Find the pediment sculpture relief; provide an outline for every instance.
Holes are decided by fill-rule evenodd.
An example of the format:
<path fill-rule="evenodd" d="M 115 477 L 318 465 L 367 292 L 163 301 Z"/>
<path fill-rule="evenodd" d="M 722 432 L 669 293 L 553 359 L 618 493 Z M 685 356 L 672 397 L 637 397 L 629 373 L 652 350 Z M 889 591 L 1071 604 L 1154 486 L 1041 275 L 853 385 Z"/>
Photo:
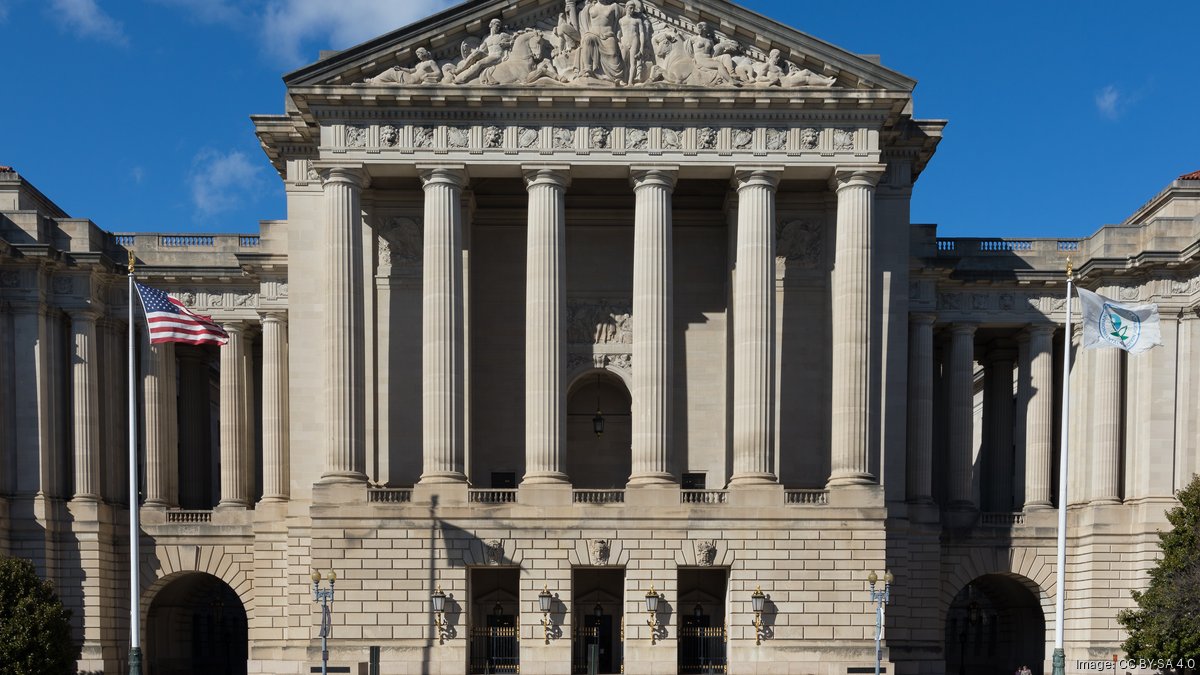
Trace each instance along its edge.
<path fill-rule="evenodd" d="M 490 21 L 487 35 L 468 37 L 460 43 L 459 58 L 438 61 L 426 47 L 417 48 L 415 65 L 398 66 L 364 79 L 360 84 L 412 86 L 435 85 L 513 85 L 617 87 L 634 86 L 670 86 L 788 88 L 804 87 L 831 88 L 837 80 L 785 62 L 778 48 L 765 52 L 748 49 L 726 36 L 718 35 L 705 21 L 690 25 L 683 21 L 670 20 L 660 11 L 648 12 L 643 0 L 630 0 L 622 4 L 609 0 L 565 0 L 563 10 L 552 24 L 510 30 L 498 18 Z"/>

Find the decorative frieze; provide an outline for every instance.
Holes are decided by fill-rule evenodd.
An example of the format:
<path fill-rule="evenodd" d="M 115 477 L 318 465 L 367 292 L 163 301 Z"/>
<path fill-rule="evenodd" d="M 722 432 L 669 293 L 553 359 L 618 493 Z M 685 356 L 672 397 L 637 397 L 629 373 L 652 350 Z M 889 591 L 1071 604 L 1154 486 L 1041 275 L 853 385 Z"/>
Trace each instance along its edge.
<path fill-rule="evenodd" d="M 777 241 L 776 250 L 777 262 L 802 268 L 813 268 L 818 267 L 823 257 L 824 247 L 824 227 L 819 221 L 795 220 L 779 224 L 777 231 Z"/>
<path fill-rule="evenodd" d="M 628 302 L 613 302 L 605 299 L 581 300 L 568 300 L 567 315 L 567 325 L 568 343 L 573 345 L 632 344 L 632 329 L 631 306 Z"/>

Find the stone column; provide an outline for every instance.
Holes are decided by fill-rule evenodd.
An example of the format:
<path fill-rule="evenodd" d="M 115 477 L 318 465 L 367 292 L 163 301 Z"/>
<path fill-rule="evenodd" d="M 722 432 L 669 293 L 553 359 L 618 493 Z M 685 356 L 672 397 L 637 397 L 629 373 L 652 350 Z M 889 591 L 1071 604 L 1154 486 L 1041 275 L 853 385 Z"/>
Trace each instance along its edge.
<path fill-rule="evenodd" d="M 173 434 L 169 427 L 176 418 L 171 409 L 176 405 L 176 385 L 174 379 L 174 343 L 146 344 L 143 353 L 143 390 L 145 473 L 144 505 L 154 507 L 168 507 L 176 505 L 177 500 L 171 487 L 178 484 L 172 479 L 171 472 L 177 465 L 177 448 L 171 446 Z"/>
<path fill-rule="evenodd" d="M 907 502 L 925 504 L 932 503 L 933 439 L 933 327 L 935 315 L 927 313 L 915 313 L 910 315 L 909 334 L 908 399 L 908 445 L 906 486 Z"/>
<path fill-rule="evenodd" d="M 75 499 L 94 501 L 101 499 L 102 481 L 100 463 L 100 435 L 101 425 L 99 391 L 99 345 L 97 327 L 98 313 L 90 309 L 70 312 L 73 350 L 72 357 L 72 384 L 73 392 Z"/>
<path fill-rule="evenodd" d="M 671 471 L 672 417 L 672 295 L 672 196 L 677 174 L 674 168 L 634 169 L 631 176 L 635 197 L 632 324 L 632 351 L 632 473 L 629 485 L 664 484 L 674 481 Z"/>
<path fill-rule="evenodd" d="M 263 334 L 262 339 L 262 427 L 263 449 L 263 502 L 287 501 L 290 497 L 289 416 L 288 381 L 288 340 L 286 316 L 281 312 L 269 312 L 262 315 Z"/>
<path fill-rule="evenodd" d="M 339 167 L 326 170 L 323 183 L 326 212 L 325 239 L 328 281 L 325 317 L 325 379 L 327 392 L 326 427 L 326 464 L 320 483 L 365 482 L 365 393 L 363 269 L 361 191 L 368 181 L 366 175 L 359 169 Z"/>
<path fill-rule="evenodd" d="M 180 485 L 180 503 L 183 508 L 196 509 L 212 508 L 210 467 L 211 461 L 210 400 L 209 395 L 210 387 L 208 355 L 202 348 L 194 348 L 177 350 L 180 389 L 179 450 L 181 474 L 187 478 Z"/>
<path fill-rule="evenodd" d="M 462 483 L 466 481 L 464 470 L 464 342 L 462 193 L 468 179 L 464 169 L 457 167 L 423 168 L 420 173 L 425 192 L 424 217 L 422 332 L 422 421 L 423 468 L 420 483 Z"/>
<path fill-rule="evenodd" d="M 988 495 L 985 505 L 988 510 L 1007 511 L 1012 510 L 1013 430 L 1013 376 L 1014 354 L 1011 349 L 995 348 L 988 352 L 985 379 L 985 413 L 987 420 L 985 445 L 987 454 L 986 470 Z"/>
<path fill-rule="evenodd" d="M 1025 421 L 1025 509 L 1048 508 L 1052 507 L 1051 490 L 1053 447 L 1053 421 L 1055 394 L 1053 359 L 1053 325 L 1034 325 L 1029 328 L 1029 386 L 1030 390 Z"/>
<path fill-rule="evenodd" d="M 246 489 L 245 470 L 245 456 L 248 451 L 244 423 L 246 389 L 245 374 L 245 325 L 239 321 L 231 321 L 222 325 L 228 335 L 228 342 L 220 347 L 220 496 L 219 507 L 247 508 L 250 504 L 250 497 Z"/>
<path fill-rule="evenodd" d="M 1091 465 L 1090 498 L 1091 503 L 1119 503 L 1121 499 L 1120 475 L 1122 402 L 1122 351 L 1114 348 L 1098 348 L 1093 351 L 1091 363 L 1095 384 L 1092 395 L 1091 432 L 1094 441 L 1088 455 L 1087 463 Z"/>
<path fill-rule="evenodd" d="M 776 334 L 775 307 L 775 262 L 776 194 L 781 172 L 777 170 L 750 169 L 737 171 L 734 178 L 737 195 L 738 212 L 734 288 L 734 370 L 733 469 L 730 486 L 777 483 L 774 467 L 775 426 L 774 421 Z"/>
<path fill-rule="evenodd" d="M 828 486 L 867 484 L 875 481 L 869 470 L 871 352 L 870 339 L 873 268 L 872 261 L 875 186 L 881 175 L 879 171 L 851 170 L 837 172 L 830 184 L 838 199 L 835 264 L 831 282 L 832 316 L 832 371 L 834 375 L 832 403 L 831 474 Z"/>
<path fill-rule="evenodd" d="M 565 167 L 540 167 L 526 170 L 524 177 L 529 196 L 528 208 L 526 276 L 525 424 L 526 438 L 526 471 L 522 483 L 566 484 L 569 480 L 562 470 L 565 426 L 565 393 L 563 384 L 565 299 L 565 193 L 570 181 Z"/>
<path fill-rule="evenodd" d="M 972 484 L 973 466 L 974 368 L 974 335 L 976 326 L 967 322 L 952 325 L 949 364 L 948 392 L 949 408 L 948 414 L 948 507 L 966 509 L 976 508 Z"/>

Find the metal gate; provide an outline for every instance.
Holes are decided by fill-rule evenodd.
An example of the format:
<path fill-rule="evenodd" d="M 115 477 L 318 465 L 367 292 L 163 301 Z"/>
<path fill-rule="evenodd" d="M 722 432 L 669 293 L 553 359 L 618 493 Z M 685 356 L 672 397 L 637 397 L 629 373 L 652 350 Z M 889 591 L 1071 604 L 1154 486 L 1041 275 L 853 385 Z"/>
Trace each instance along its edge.
<path fill-rule="evenodd" d="M 591 646 L 597 644 L 598 634 L 598 628 L 575 624 L 572 628 L 572 675 L 584 675 L 588 673 L 589 650 Z"/>
<path fill-rule="evenodd" d="M 726 632 L 724 627 L 683 626 L 679 627 L 679 673 L 684 674 L 711 674 L 727 672 L 726 648 Z"/>
<path fill-rule="evenodd" d="M 470 632 L 470 651 L 469 674 L 474 675 L 509 673 L 519 673 L 519 628 L 515 626 L 505 626 L 501 627 L 473 627 Z"/>

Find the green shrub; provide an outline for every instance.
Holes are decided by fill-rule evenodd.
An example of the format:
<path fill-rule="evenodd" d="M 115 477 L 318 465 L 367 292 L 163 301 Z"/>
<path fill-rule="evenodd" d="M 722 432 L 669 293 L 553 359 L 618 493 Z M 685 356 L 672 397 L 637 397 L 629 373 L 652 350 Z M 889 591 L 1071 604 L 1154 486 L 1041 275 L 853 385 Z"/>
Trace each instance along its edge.
<path fill-rule="evenodd" d="M 72 675 L 80 650 L 71 637 L 69 621 L 71 613 L 64 608 L 52 585 L 38 577 L 32 563 L 22 559 L 0 557 L 0 675 Z"/>

